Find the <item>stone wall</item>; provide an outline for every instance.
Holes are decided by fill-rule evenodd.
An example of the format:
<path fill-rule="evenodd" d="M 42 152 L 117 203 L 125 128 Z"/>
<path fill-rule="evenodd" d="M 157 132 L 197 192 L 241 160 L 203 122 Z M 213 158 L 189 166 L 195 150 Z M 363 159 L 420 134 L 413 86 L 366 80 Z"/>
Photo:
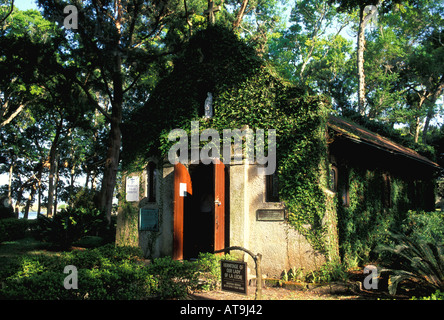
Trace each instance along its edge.
<path fill-rule="evenodd" d="M 287 218 L 281 221 L 258 221 L 257 216 L 257 209 L 284 209 L 283 203 L 265 202 L 265 176 L 258 174 L 256 165 L 251 165 L 245 162 L 241 164 L 235 164 L 228 166 L 230 190 L 229 199 L 230 203 L 229 222 L 230 227 L 229 236 L 229 246 L 241 246 L 253 252 L 262 254 L 262 262 L 263 274 L 269 277 L 280 277 L 284 269 L 289 271 L 292 267 L 303 268 L 306 272 L 317 269 L 325 262 L 325 256 L 314 250 L 307 240 L 287 222 Z M 159 172 L 157 182 L 157 195 L 156 203 L 147 203 L 145 194 L 146 186 L 145 172 L 141 172 L 141 200 L 137 203 L 123 202 L 119 209 L 117 224 L 117 238 L 116 242 L 120 245 L 139 245 L 147 258 L 153 258 L 165 256 L 172 256 L 173 248 L 173 213 L 174 167 L 168 163 Z M 139 208 L 159 208 L 159 232 L 139 231 L 138 226 Z M 232 254 L 243 260 L 248 262 L 251 276 L 255 274 L 254 267 L 254 262 L 249 255 L 239 251 L 232 251 Z M 328 223 L 334 220 L 329 218 Z"/>
<path fill-rule="evenodd" d="M 280 277 L 283 270 L 289 270 L 293 267 L 302 268 L 306 271 L 314 270 L 320 267 L 325 261 L 325 256 L 313 250 L 311 246 L 305 238 L 285 221 L 257 221 L 257 209 L 283 209 L 283 203 L 265 202 L 265 176 L 257 174 L 257 165 L 230 165 L 230 186 L 231 190 L 230 199 L 230 246 L 242 246 L 254 253 L 262 253 L 262 273 L 268 277 Z M 254 267 L 254 262 L 248 254 L 233 251 L 234 254 L 248 262 L 251 276 L 255 274 Z"/>

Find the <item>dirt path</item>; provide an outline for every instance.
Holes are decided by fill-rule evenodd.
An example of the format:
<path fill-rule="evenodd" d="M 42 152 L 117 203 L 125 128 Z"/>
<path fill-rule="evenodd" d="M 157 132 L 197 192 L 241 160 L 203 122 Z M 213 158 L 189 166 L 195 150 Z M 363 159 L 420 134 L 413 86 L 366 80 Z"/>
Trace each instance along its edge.
<path fill-rule="evenodd" d="M 341 285 L 332 286 L 328 284 L 327 286 L 321 287 L 311 290 L 288 289 L 280 287 L 267 287 L 262 289 L 262 300 L 364 300 L 373 300 L 381 297 L 382 296 L 364 292 L 354 292 Z M 237 294 L 235 293 L 218 290 L 203 292 L 195 292 L 189 295 L 187 299 L 194 300 L 255 300 L 255 287 L 249 287 L 248 295 Z"/>

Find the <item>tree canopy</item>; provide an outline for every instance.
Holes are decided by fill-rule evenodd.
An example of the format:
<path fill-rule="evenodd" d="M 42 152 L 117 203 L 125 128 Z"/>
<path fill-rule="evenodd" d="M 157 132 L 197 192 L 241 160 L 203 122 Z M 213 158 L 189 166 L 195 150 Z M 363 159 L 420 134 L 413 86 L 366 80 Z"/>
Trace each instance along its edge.
<path fill-rule="evenodd" d="M 215 101 L 220 111 L 226 112 L 224 125 L 231 125 L 229 112 L 224 107 L 235 87 L 255 73 L 265 77 L 264 69 L 283 86 L 324 96 L 332 103 L 334 113 L 354 119 L 404 140 L 405 144 L 432 157 L 443 152 L 442 115 L 444 84 L 444 4 L 437 0 L 384 1 L 300 0 L 214 0 L 212 4 L 220 10 L 214 14 L 214 24 L 206 34 L 201 32 L 211 25 L 206 11 L 209 5 L 207 0 L 164 1 L 130 0 L 83 1 L 69 0 L 38 0 L 38 10 L 20 11 L 11 0 L 0 0 L 0 149 L 0 171 L 9 181 L 2 187 L 10 205 L 22 210 L 37 201 L 39 209 L 46 207 L 49 213 L 55 212 L 60 201 L 69 201 L 82 186 L 97 192 L 97 205 L 110 216 L 117 177 L 123 161 L 154 148 L 165 148 L 165 133 L 175 126 L 180 127 L 188 117 L 183 117 L 184 110 L 198 116 L 207 91 L 222 93 L 222 99 Z M 131 139 L 122 150 L 122 135 L 156 136 L 138 149 Z M 63 21 L 69 15 L 64 10 L 70 4 L 77 9 L 77 28 L 67 28 Z M 261 94 L 267 97 L 276 93 L 271 86 Z M 263 104 L 264 118 L 274 106 Z M 205 37 L 218 37 L 217 42 Z M 253 102 L 255 96 L 245 94 Z M 254 121 L 247 115 L 243 120 Z M 166 79 L 173 83 L 166 87 Z M 205 48 L 200 42 L 209 42 Z M 230 31 L 221 33 L 218 28 Z"/>

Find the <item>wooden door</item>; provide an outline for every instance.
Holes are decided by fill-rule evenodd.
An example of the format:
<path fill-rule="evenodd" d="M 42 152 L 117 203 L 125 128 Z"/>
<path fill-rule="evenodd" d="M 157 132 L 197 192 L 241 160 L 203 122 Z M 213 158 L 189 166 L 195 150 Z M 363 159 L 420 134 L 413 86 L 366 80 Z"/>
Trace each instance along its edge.
<path fill-rule="evenodd" d="M 179 163 L 174 166 L 174 197 L 173 204 L 174 202 L 173 223 L 173 259 L 178 260 L 183 260 L 183 241 L 184 219 L 184 197 L 192 193 L 192 188 L 191 179 L 188 170 L 183 164 Z"/>
<path fill-rule="evenodd" d="M 214 184 L 215 196 L 214 194 L 215 203 L 214 214 L 215 212 L 214 223 L 214 250 L 222 250 L 225 246 L 225 168 L 224 164 L 220 160 L 216 160 L 214 164 Z"/>

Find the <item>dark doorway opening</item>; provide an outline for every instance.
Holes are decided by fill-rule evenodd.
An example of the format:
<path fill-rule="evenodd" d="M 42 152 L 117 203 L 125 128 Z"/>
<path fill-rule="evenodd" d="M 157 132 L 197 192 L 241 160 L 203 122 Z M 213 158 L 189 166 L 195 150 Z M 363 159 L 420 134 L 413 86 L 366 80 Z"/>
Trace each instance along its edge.
<path fill-rule="evenodd" d="M 193 190 L 193 195 L 187 195 L 184 200 L 184 259 L 190 259 L 197 258 L 200 252 L 214 252 L 214 200 L 214 164 L 205 165 L 201 163 L 197 165 L 191 165 L 189 169 Z"/>

